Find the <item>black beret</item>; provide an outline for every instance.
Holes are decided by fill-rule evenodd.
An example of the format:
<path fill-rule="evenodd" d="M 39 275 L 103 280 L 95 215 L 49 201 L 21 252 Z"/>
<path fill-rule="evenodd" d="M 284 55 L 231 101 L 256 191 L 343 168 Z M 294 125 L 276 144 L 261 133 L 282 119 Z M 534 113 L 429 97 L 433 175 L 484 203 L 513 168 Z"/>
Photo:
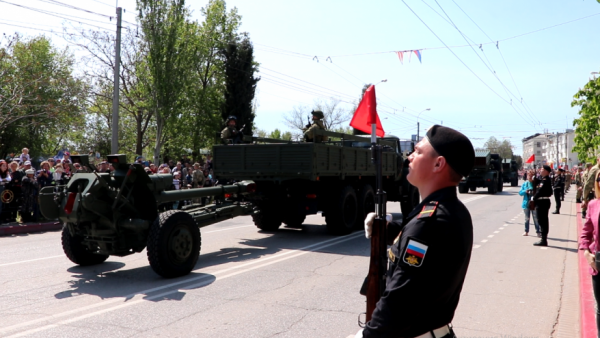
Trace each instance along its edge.
<path fill-rule="evenodd" d="M 550 166 L 546 165 L 543 165 L 543 169 L 549 172 L 552 172 L 552 168 L 551 170 Z"/>
<path fill-rule="evenodd" d="M 468 176 L 474 166 L 475 158 L 475 154 L 473 146 L 469 139 L 463 134 L 453 129 L 439 125 L 434 125 L 428 130 L 426 135 L 431 145 L 439 155 L 444 157 L 452 169 L 462 176 Z"/>
<path fill-rule="evenodd" d="M 562 168 L 557 169 L 561 172 L 562 172 L 566 171 Z"/>

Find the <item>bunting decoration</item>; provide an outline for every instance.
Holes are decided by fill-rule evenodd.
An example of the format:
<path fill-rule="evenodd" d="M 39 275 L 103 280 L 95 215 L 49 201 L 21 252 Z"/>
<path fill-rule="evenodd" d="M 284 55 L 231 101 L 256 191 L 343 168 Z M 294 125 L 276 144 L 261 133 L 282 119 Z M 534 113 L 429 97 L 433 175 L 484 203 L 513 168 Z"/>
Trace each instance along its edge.
<path fill-rule="evenodd" d="M 421 53 L 422 49 L 418 49 L 420 50 L 410 50 L 398 51 L 394 52 L 398 55 L 399 61 L 400 59 L 401 64 L 403 64 L 404 58 L 404 53 L 408 53 L 409 57 L 409 62 L 411 61 L 411 57 L 413 53 L 418 57 L 420 63 L 422 63 L 422 55 Z"/>
<path fill-rule="evenodd" d="M 405 52 L 401 51 L 397 51 L 399 52 L 396 52 L 401 63 L 402 65 L 403 63 L 403 53 Z"/>

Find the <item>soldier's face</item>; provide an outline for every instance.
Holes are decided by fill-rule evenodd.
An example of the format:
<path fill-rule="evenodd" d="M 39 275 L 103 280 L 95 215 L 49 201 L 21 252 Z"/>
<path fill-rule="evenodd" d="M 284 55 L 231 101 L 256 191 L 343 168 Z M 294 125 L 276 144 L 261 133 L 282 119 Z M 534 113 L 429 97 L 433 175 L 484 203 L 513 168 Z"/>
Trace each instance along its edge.
<path fill-rule="evenodd" d="M 407 176 L 408 181 L 414 186 L 418 187 L 427 182 L 431 177 L 437 159 L 433 148 L 427 139 L 424 139 L 415 146 L 415 151 L 408 157 L 409 163 L 409 173 Z"/>
<path fill-rule="evenodd" d="M 236 123 L 234 120 L 230 120 L 228 123 L 228 126 L 231 127 L 235 127 Z"/>

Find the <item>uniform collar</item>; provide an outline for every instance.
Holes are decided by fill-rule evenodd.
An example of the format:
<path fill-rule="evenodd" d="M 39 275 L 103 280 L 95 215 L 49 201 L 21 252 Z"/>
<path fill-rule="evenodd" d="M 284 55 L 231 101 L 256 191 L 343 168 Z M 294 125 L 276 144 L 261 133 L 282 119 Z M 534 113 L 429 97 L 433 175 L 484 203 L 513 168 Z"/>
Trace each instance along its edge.
<path fill-rule="evenodd" d="M 456 199 L 457 197 L 456 186 L 452 186 L 443 188 L 436 191 L 431 194 L 426 198 L 418 205 L 411 211 L 406 219 L 406 222 L 402 222 L 405 224 L 418 214 L 420 212 L 424 205 L 428 204 L 431 201 L 439 201 L 447 199 L 450 197 Z"/>

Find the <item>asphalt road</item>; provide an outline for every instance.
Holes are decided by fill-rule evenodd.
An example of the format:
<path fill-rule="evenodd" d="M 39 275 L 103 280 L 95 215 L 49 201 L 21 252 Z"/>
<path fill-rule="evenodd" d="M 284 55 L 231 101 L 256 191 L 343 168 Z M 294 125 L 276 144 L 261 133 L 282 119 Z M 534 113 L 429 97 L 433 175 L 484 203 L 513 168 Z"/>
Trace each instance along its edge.
<path fill-rule="evenodd" d="M 195 269 L 189 276 L 173 279 L 162 279 L 149 268 L 145 252 L 124 257 L 111 257 L 103 264 L 92 267 L 79 267 L 70 262 L 61 251 L 60 232 L 0 237 L 0 337 L 345 337 L 356 332 L 358 315 L 365 310 L 365 298 L 357 293 L 368 269 L 369 242 L 360 231 L 344 237 L 328 236 L 322 216 L 309 216 L 301 229 L 282 228 L 276 233 L 259 232 L 247 216 L 203 228 L 201 256 Z M 571 202 L 565 202 L 563 215 L 551 216 L 550 248 L 541 249 L 531 246 L 536 237 L 523 237 L 522 214 L 518 189 L 506 186 L 504 192 L 489 196 L 484 190 L 459 196 L 471 212 L 474 223 L 474 246 L 470 268 L 453 325 L 459 337 L 520 336 L 556 337 L 560 311 L 566 303 L 564 296 L 564 275 L 577 272 L 565 262 L 575 253 L 572 227 Z M 399 217 L 399 205 L 389 202 L 388 211 Z"/>

